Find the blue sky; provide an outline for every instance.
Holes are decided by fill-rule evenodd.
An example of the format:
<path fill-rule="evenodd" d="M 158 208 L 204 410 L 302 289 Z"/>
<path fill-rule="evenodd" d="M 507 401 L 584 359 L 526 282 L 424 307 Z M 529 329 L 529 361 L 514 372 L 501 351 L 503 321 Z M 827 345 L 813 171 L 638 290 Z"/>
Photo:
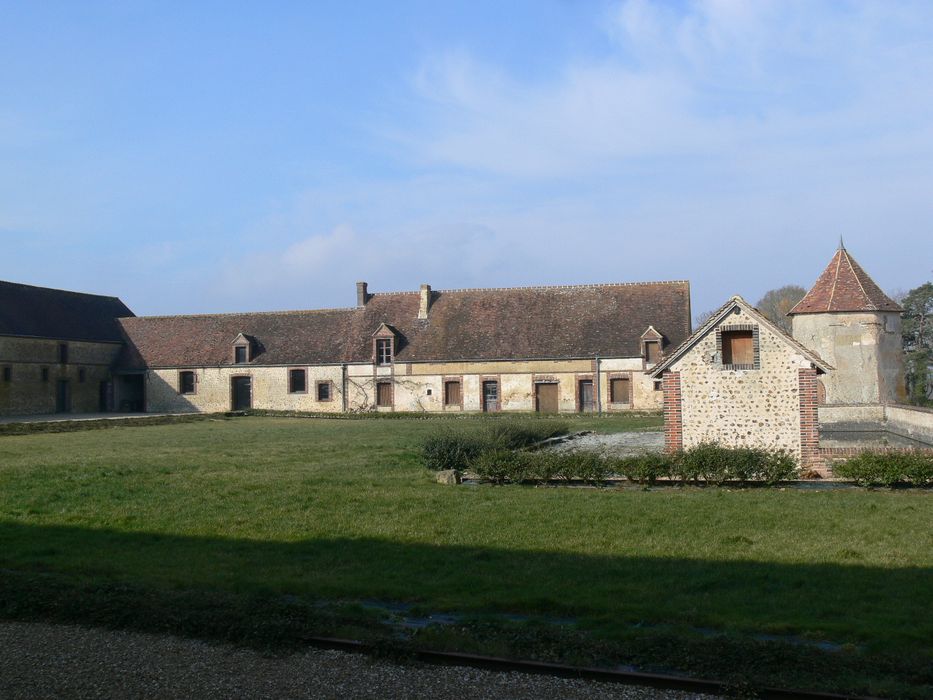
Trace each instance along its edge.
<path fill-rule="evenodd" d="M 714 307 L 736 292 L 754 302 L 768 289 L 790 283 L 810 286 L 844 235 L 848 249 L 886 290 L 909 289 L 933 277 L 933 3 L 774 1 L 643 2 L 472 0 L 468 2 L 238 2 L 0 3 L 0 279 L 117 295 L 139 314 L 337 307 L 355 303 L 354 281 L 367 280 L 374 291 L 414 290 L 424 281 L 440 288 L 690 279 L 695 312 Z"/>

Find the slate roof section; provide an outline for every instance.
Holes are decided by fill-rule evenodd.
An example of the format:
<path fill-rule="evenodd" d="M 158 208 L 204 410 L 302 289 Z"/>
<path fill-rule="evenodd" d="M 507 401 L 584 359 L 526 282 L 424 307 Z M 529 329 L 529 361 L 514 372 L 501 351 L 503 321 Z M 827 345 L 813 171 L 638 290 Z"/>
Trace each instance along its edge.
<path fill-rule="evenodd" d="M 102 296 L 0 281 L 0 335 L 6 335 L 95 342 L 122 342 L 123 338 L 116 319 L 122 317 L 132 317 L 133 313 L 116 297 Z"/>
<path fill-rule="evenodd" d="M 241 332 L 256 338 L 257 347 L 252 365 L 318 364 L 372 362 L 373 334 L 383 322 L 397 330 L 396 355 L 397 362 L 614 357 L 638 357 L 641 353 L 640 336 L 651 324 L 664 335 L 666 345 L 677 345 L 690 334 L 689 282 L 675 282 L 433 291 L 427 320 L 418 320 L 419 292 L 372 295 L 364 307 L 328 310 L 132 318 L 120 320 L 127 342 L 121 363 L 124 368 L 221 366 L 232 363 L 232 342 Z"/>
<path fill-rule="evenodd" d="M 885 294 L 841 244 L 829 264 L 803 299 L 790 311 L 788 315 L 812 313 L 843 312 L 871 312 L 875 311 L 902 312 L 901 308 Z"/>

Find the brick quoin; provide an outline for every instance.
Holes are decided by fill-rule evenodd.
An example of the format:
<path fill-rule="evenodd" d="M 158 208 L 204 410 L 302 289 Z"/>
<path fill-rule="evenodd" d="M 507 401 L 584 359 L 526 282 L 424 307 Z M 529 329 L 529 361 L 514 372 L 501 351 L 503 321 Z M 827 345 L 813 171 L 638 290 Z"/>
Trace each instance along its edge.
<path fill-rule="evenodd" d="M 665 371 L 662 377 L 665 448 L 666 452 L 675 452 L 681 450 L 683 446 L 682 405 L 680 372 Z"/>
<path fill-rule="evenodd" d="M 818 394 L 817 370 L 813 368 L 798 369 L 799 385 L 800 419 L 801 467 L 820 470 L 825 466 L 819 446 Z"/>

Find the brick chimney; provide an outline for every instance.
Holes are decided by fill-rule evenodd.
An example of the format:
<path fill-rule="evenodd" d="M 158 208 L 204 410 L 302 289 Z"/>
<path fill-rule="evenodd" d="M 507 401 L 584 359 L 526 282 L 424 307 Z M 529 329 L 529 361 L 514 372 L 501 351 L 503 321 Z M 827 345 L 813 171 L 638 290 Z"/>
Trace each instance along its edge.
<path fill-rule="evenodd" d="M 357 307 L 361 307 L 365 306 L 370 297 L 368 293 L 368 283 L 361 281 L 356 283 L 357 291 Z"/>
<path fill-rule="evenodd" d="M 429 284 L 422 284 L 420 287 L 420 301 L 418 317 L 420 319 L 427 319 L 431 301 L 431 288 Z"/>

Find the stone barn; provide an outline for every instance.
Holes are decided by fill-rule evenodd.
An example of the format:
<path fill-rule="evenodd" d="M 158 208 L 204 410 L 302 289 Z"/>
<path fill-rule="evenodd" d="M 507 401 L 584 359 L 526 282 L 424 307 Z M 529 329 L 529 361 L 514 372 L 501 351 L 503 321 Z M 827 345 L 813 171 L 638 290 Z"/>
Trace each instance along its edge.
<path fill-rule="evenodd" d="M 813 461 L 818 452 L 817 379 L 833 369 L 815 353 L 798 343 L 739 296 L 734 296 L 711 316 L 701 327 L 654 369 L 652 376 L 663 380 L 666 448 L 672 451 L 689 448 L 705 442 L 716 442 L 727 447 L 760 447 L 788 450 L 804 464 Z"/>

